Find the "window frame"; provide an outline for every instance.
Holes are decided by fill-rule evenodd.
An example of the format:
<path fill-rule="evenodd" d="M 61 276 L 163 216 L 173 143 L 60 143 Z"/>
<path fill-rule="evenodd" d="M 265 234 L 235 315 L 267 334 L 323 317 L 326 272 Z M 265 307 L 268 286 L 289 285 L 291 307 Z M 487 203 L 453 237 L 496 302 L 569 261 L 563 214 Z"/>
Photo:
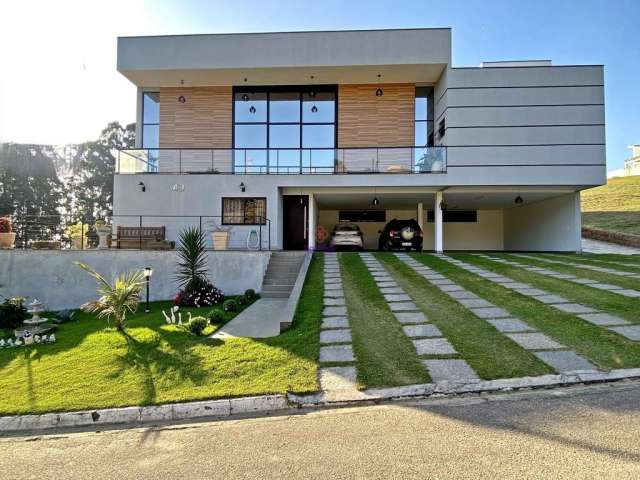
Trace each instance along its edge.
<path fill-rule="evenodd" d="M 237 196 L 235 197 L 221 197 L 221 225 L 244 226 L 261 226 L 267 224 L 267 197 L 262 197 Z M 229 222 L 225 221 L 225 200 L 243 200 L 243 211 L 242 215 L 243 219 L 246 218 L 246 205 L 248 201 L 264 201 L 264 214 L 261 223 L 258 218 L 254 218 L 258 223 L 234 222 Z"/>
<path fill-rule="evenodd" d="M 154 147 L 145 147 L 145 137 L 144 133 L 145 129 L 145 126 L 158 126 L 158 147 L 154 148 L 159 148 L 160 142 L 160 91 L 150 90 L 148 91 L 142 91 L 142 97 L 141 128 L 140 132 L 141 134 L 141 140 L 140 144 L 142 149 L 150 148 L 153 149 Z M 157 122 L 145 122 L 145 97 L 149 94 L 154 94 L 154 93 L 158 95 L 158 117 Z"/>
<path fill-rule="evenodd" d="M 435 88 L 432 86 L 419 86 L 415 88 L 414 103 L 417 98 L 425 98 L 427 102 L 426 107 L 425 117 L 418 118 L 417 110 L 414 107 L 414 147 L 424 147 L 433 146 L 434 142 L 434 108 L 435 110 L 434 98 Z M 424 127 L 426 141 L 425 145 L 418 145 L 415 133 L 418 128 L 418 124 Z"/>

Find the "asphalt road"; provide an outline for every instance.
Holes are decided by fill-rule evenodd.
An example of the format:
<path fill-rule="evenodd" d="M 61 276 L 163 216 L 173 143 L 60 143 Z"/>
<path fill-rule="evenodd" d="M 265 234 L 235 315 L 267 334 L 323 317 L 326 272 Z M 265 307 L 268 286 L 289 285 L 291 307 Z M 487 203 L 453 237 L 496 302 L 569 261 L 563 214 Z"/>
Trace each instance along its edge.
<path fill-rule="evenodd" d="M 640 478 L 640 382 L 615 384 L 457 399 L 447 399 L 303 412 L 275 417 L 114 430 L 102 432 L 59 432 L 48 435 L 0 438 L 0 479 L 34 478 L 131 479 L 303 478 L 307 479 L 402 478 Z"/>

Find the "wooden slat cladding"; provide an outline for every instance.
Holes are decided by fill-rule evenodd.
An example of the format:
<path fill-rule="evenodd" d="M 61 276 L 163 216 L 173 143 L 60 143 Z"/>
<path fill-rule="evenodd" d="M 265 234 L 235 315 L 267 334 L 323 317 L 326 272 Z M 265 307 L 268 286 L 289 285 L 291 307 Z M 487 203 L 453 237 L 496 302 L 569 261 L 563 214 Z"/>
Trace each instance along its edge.
<path fill-rule="evenodd" d="M 214 87 L 160 88 L 160 147 L 165 148 L 232 148 L 232 88 L 228 86 Z M 180 95 L 185 97 L 185 104 L 179 101 Z"/>
<path fill-rule="evenodd" d="M 414 110 L 415 84 L 363 84 L 361 85 L 340 85 L 338 99 L 338 141 L 340 147 L 391 146 L 412 146 L 414 142 Z M 375 93 L 377 88 L 383 88 L 384 95 L 377 97 Z"/>

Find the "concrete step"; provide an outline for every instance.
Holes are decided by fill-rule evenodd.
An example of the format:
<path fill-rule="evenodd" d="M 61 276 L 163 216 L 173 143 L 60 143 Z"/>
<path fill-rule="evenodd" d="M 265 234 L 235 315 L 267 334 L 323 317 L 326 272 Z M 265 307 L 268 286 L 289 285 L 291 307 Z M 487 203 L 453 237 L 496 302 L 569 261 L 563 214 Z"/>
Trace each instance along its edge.
<path fill-rule="evenodd" d="M 294 287 L 293 286 L 292 284 L 263 284 L 262 292 L 263 291 L 267 290 L 272 291 L 285 291 L 290 290 Z"/>
<path fill-rule="evenodd" d="M 290 296 L 290 292 L 265 292 L 261 294 L 262 298 L 287 298 Z"/>
<path fill-rule="evenodd" d="M 284 273 L 270 272 L 270 271 L 265 275 L 264 280 L 271 279 L 285 279 L 292 280 L 294 283 L 298 275 L 298 273 Z"/>

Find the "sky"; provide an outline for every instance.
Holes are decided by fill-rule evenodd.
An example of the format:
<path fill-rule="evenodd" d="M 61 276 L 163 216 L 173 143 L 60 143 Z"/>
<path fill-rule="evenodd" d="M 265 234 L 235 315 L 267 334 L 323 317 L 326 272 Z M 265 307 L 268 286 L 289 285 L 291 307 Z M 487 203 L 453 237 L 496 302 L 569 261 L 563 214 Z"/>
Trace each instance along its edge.
<path fill-rule="evenodd" d="M 116 71 L 116 37 L 122 36 L 203 33 L 433 27 L 452 27 L 452 66 L 477 66 L 483 61 L 522 59 L 550 59 L 556 64 L 604 64 L 608 171 L 619 169 L 630 152 L 628 145 L 640 143 L 640 0 L 444 0 L 434 1 L 374 0 L 272 1 L 268 0 L 200 1 L 71 0 L 21 1 L 0 2 L 0 141 L 61 144 L 93 140 L 108 122 L 117 120 L 124 124 L 135 121 L 135 87 Z"/>

